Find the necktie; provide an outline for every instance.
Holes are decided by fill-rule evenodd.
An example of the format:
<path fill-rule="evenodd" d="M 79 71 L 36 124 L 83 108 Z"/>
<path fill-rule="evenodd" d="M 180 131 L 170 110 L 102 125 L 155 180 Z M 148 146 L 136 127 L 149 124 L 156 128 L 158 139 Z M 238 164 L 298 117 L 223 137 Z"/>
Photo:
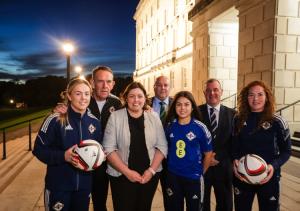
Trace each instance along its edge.
<path fill-rule="evenodd" d="M 211 131 L 212 139 L 215 139 L 216 137 L 217 122 L 216 117 L 215 109 L 214 108 L 210 108 L 210 117 Z"/>
<path fill-rule="evenodd" d="M 166 116 L 166 106 L 165 102 L 161 101 L 160 103 L 159 101 L 160 107 L 160 118 L 162 122 Z"/>

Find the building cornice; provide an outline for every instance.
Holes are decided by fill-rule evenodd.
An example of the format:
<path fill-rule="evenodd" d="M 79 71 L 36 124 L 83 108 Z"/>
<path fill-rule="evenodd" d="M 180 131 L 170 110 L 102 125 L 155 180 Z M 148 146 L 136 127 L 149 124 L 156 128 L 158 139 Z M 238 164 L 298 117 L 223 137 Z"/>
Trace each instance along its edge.
<path fill-rule="evenodd" d="M 140 0 L 136 8 L 135 15 L 134 13 L 133 19 L 136 20 L 137 20 L 138 16 L 140 16 L 140 14 L 142 10 L 142 9 L 146 3 L 148 1 L 144 0 Z"/>
<path fill-rule="evenodd" d="M 193 8 L 188 14 L 188 19 L 190 20 L 199 13 L 205 9 L 208 5 L 214 1 L 216 0 L 200 0 Z"/>
<path fill-rule="evenodd" d="M 135 70 L 133 75 L 136 77 L 142 76 L 159 70 L 164 68 L 168 66 L 174 65 L 176 63 L 188 58 L 192 58 L 192 54 L 189 50 L 187 54 L 186 49 L 188 48 L 192 48 L 192 42 L 191 42 L 180 48 L 175 49 L 154 60 L 151 64 L 147 65 Z"/>

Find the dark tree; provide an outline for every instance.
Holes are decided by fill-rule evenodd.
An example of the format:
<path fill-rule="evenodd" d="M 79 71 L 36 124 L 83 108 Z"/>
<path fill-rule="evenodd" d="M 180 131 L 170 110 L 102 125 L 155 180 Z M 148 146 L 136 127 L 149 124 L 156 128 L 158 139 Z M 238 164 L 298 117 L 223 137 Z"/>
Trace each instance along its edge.
<path fill-rule="evenodd" d="M 121 95 L 122 93 L 125 89 L 127 85 L 131 83 L 133 80 L 133 78 L 131 77 L 118 77 L 118 76 L 114 78 L 115 82 L 115 85 L 113 90 L 112 91 L 113 94 L 119 97 L 120 97 L 120 93 Z"/>
<path fill-rule="evenodd" d="M 25 85 L 25 90 L 24 97 L 25 101 L 29 107 L 42 106 L 52 106 L 56 104 L 56 103 L 60 101 L 60 94 L 66 87 L 66 83 L 65 78 L 61 77 L 53 76 L 48 76 L 39 78 L 36 79 L 28 80 Z"/>

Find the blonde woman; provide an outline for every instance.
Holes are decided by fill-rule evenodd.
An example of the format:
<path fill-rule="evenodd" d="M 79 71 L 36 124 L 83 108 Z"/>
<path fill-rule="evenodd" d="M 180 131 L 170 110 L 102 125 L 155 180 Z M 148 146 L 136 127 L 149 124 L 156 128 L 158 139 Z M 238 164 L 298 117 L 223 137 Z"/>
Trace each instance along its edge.
<path fill-rule="evenodd" d="M 97 118 L 93 116 L 87 108 L 90 102 L 91 94 L 92 90 L 90 84 L 85 80 L 77 78 L 69 82 L 64 97 L 68 106 L 67 113 L 63 114 L 54 113 L 47 117 L 41 127 L 36 139 L 33 154 L 41 161 L 47 165 L 47 170 L 45 180 L 45 206 L 46 210 L 74 210 L 83 211 L 89 209 L 89 197 L 91 190 L 91 182 L 92 178 L 90 172 L 85 172 L 77 168 L 78 160 L 76 154 L 72 151 L 81 140 L 91 139 L 100 141 L 101 133 L 100 123 Z"/>

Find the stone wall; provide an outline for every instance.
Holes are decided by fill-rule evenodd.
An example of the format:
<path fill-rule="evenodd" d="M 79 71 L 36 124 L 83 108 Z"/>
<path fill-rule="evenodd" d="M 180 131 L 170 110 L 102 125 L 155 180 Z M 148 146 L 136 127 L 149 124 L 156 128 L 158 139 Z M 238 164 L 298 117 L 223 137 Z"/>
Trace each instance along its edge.
<path fill-rule="evenodd" d="M 239 11 L 239 42 L 238 65 L 238 91 L 240 89 L 253 80 L 262 80 L 272 87 L 273 65 L 273 57 L 274 29 L 276 0 L 259 0 L 250 1 L 246 0 L 238 1 L 236 6 Z"/>
<path fill-rule="evenodd" d="M 274 54 L 275 58 L 274 67 L 274 91 L 276 98 L 277 107 L 280 108 L 292 103 L 300 99 L 300 28 L 300 5 L 299 0 L 278 0 L 277 3 L 275 23 L 275 31 L 274 35 L 275 39 L 275 47 Z M 283 111 L 283 116 L 290 122 L 292 122 L 291 127 L 292 130 L 300 128 L 300 105 L 295 105 Z"/>
<path fill-rule="evenodd" d="M 223 94 L 222 98 L 226 98 L 232 95 L 237 93 L 237 65 L 238 43 L 238 24 L 235 10 L 230 10 L 228 15 L 236 16 L 235 17 L 236 20 L 229 20 L 224 17 L 217 17 L 217 20 L 209 21 L 209 53 L 208 57 L 209 61 L 208 66 L 208 72 L 209 78 L 217 78 L 221 82 L 223 89 Z M 222 103 L 234 108 L 236 102 L 233 97 Z"/>

